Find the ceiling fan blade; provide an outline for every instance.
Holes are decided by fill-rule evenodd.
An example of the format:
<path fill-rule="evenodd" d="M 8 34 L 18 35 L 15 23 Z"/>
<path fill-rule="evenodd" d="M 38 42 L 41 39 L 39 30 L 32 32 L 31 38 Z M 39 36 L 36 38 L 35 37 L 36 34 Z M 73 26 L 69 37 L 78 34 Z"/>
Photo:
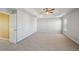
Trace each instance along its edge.
<path fill-rule="evenodd" d="M 53 8 L 49 8 L 51 9 L 47 9 L 50 11 L 56 10 Z"/>
<path fill-rule="evenodd" d="M 52 13 L 54 12 L 49 12 Z"/>

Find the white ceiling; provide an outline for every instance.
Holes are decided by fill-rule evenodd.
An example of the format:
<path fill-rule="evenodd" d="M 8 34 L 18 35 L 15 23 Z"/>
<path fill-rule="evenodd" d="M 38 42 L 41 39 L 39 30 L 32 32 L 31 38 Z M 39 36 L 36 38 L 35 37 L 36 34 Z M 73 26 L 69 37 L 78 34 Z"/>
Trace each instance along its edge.
<path fill-rule="evenodd" d="M 42 13 L 41 12 L 43 8 L 21 8 L 22 10 L 28 11 L 30 13 L 33 15 L 39 18 L 57 18 L 57 17 L 62 17 L 64 15 L 68 14 L 70 12 L 74 10 L 74 8 L 55 8 L 55 10 L 54 13 L 50 15 L 46 15 Z M 1 7 L 0 11 L 5 11 L 6 10 L 6 8 L 4 8 L 2 9 Z M 11 9 L 8 9 L 10 13 L 10 10 L 12 10 L 12 8 Z M 14 9 L 13 9 L 14 10 Z M 8 11 L 7 12 L 8 12 Z"/>
<path fill-rule="evenodd" d="M 55 8 L 55 10 L 53 14 L 49 15 L 42 14 L 41 12 L 43 8 L 23 8 L 32 14 L 40 18 L 54 18 L 61 17 L 66 14 L 72 11 L 73 10 L 75 9 L 73 8 Z"/>

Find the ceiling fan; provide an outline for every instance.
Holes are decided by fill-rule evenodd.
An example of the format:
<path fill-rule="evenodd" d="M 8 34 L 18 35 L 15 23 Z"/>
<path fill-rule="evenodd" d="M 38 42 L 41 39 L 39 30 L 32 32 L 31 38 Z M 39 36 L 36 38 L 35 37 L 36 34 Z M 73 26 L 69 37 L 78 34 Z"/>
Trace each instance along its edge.
<path fill-rule="evenodd" d="M 55 8 L 43 8 L 42 10 L 42 14 L 43 13 L 47 15 L 52 14 L 54 12 Z"/>

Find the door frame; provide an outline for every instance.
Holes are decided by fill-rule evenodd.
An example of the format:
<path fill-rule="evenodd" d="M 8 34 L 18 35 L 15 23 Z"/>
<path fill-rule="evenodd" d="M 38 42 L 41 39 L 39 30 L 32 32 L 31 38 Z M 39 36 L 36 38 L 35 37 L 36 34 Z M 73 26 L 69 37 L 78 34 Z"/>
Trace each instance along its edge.
<path fill-rule="evenodd" d="M 5 11 L 0 11 L 0 13 L 4 13 L 3 14 L 9 15 L 9 37 L 8 42 L 9 42 L 16 44 L 16 40 L 17 39 L 12 39 L 12 35 L 13 33 L 12 32 L 14 29 L 11 31 L 11 23 L 15 23 L 10 20 L 12 20 L 11 17 L 12 14 L 9 13 Z M 2 39 L 4 39 L 3 37 Z M 16 34 L 16 33 L 15 32 L 15 34 Z M 14 41 L 15 40 L 15 43 Z M 12 41 L 13 41 L 13 42 L 12 42 Z"/>

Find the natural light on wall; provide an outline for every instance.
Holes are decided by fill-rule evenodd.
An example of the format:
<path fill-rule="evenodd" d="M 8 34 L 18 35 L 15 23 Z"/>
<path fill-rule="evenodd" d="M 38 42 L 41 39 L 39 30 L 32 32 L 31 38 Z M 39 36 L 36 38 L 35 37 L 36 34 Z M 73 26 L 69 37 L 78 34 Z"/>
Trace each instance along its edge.
<path fill-rule="evenodd" d="M 65 18 L 63 18 L 63 31 L 67 31 L 67 19 Z"/>

